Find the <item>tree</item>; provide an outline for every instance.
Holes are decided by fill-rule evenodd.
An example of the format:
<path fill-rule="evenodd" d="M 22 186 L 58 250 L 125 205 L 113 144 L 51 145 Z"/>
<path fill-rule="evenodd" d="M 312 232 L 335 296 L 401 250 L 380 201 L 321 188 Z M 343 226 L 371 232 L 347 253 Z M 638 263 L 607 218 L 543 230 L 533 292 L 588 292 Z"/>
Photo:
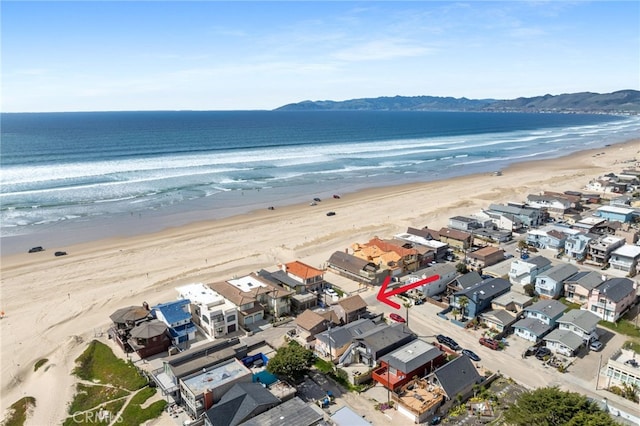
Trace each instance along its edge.
<path fill-rule="evenodd" d="M 523 289 L 526 295 L 530 297 L 534 297 L 535 295 L 535 288 L 533 284 L 525 284 L 523 287 Z"/>
<path fill-rule="evenodd" d="M 517 246 L 519 249 L 523 249 L 528 247 L 526 240 L 519 240 Z"/>
<path fill-rule="evenodd" d="M 303 347 L 297 342 L 292 340 L 288 344 L 277 349 L 276 354 L 269 361 L 267 365 L 267 370 L 273 374 L 280 374 L 295 379 L 302 377 L 309 369 L 313 364 L 314 360 L 314 356 L 313 352 Z"/>
<path fill-rule="evenodd" d="M 466 313 L 466 309 L 469 304 L 469 300 L 467 297 L 463 296 L 458 299 L 458 303 L 460 307 L 462 316 L 462 319 L 464 319 Z"/>
<path fill-rule="evenodd" d="M 465 274 L 468 272 L 468 268 L 467 267 L 464 263 L 460 262 L 456 265 L 456 271 L 461 274 Z"/>
<path fill-rule="evenodd" d="M 590 402 L 585 396 L 574 392 L 561 391 L 558 387 L 546 387 L 523 393 L 504 413 L 505 423 L 518 426 L 532 425 L 541 426 L 567 425 L 576 426 L 612 426 L 617 424 L 597 406 L 594 402 Z"/>

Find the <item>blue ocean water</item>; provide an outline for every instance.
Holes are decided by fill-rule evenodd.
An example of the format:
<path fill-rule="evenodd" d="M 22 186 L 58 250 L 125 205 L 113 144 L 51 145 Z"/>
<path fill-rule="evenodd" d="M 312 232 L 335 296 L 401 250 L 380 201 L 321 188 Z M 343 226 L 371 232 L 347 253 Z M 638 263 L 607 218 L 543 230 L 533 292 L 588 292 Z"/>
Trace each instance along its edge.
<path fill-rule="evenodd" d="M 176 212 L 205 211 L 210 218 L 222 217 L 263 206 L 291 204 L 334 193 L 346 193 L 369 187 L 433 180 L 466 174 L 497 170 L 515 162 L 556 157 L 572 152 L 624 141 L 640 136 L 640 117 L 567 114 L 344 111 L 301 112 L 269 111 L 166 112 L 24 113 L 1 113 L 0 163 L 1 167 L 0 212 L 1 233 L 3 238 L 120 216 L 170 216 Z"/>

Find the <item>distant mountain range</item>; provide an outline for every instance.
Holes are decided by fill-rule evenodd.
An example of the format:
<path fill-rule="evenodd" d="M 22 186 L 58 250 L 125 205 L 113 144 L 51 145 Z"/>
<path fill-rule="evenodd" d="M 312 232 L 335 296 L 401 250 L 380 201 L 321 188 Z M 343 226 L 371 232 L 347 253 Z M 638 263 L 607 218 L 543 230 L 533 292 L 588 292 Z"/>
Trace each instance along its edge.
<path fill-rule="evenodd" d="M 511 112 L 553 112 L 628 113 L 636 114 L 640 112 L 640 91 L 634 90 L 622 90 L 611 93 L 603 94 L 586 92 L 569 94 L 539 96 L 528 98 L 523 97 L 510 100 L 456 98 L 450 97 L 418 96 L 409 97 L 403 96 L 355 99 L 343 101 L 306 101 L 285 105 L 276 109 L 288 111 L 341 110 L 413 111 L 488 111 Z"/>

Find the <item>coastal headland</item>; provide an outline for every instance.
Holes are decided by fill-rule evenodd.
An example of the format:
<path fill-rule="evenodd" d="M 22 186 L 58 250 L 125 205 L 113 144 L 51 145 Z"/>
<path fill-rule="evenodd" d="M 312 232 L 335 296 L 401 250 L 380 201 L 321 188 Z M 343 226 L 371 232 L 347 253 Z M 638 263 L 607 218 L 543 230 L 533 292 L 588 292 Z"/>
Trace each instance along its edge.
<path fill-rule="evenodd" d="M 2 411 L 22 396 L 34 396 L 38 404 L 28 424 L 59 424 L 66 416 L 66 405 L 73 395 L 75 379 L 71 375 L 74 361 L 95 335 L 106 331 L 110 323 L 109 315 L 124 306 L 156 303 L 176 299 L 175 287 L 187 283 L 221 281 L 265 268 L 274 269 L 278 263 L 298 260 L 320 268 L 334 251 L 343 250 L 355 242 L 364 242 L 375 236 L 388 237 L 412 227 L 439 228 L 446 225 L 450 216 L 471 214 L 493 203 L 524 200 L 528 194 L 545 191 L 583 190 L 586 183 L 601 175 L 635 166 L 640 159 L 640 139 L 555 159 L 520 163 L 503 170 L 500 176 L 489 173 L 446 180 L 366 190 L 336 199 L 326 199 L 314 206 L 307 203 L 257 211 L 219 220 L 196 222 L 154 233 L 129 237 L 115 237 L 64 247 L 69 255 L 54 257 L 55 247 L 45 247 L 46 251 L 2 256 L 0 308 L 5 314 L 0 322 Z M 41 358 L 48 358 L 48 368 L 34 371 L 34 364 Z M 326 216 L 327 211 L 334 211 L 336 216 Z"/>

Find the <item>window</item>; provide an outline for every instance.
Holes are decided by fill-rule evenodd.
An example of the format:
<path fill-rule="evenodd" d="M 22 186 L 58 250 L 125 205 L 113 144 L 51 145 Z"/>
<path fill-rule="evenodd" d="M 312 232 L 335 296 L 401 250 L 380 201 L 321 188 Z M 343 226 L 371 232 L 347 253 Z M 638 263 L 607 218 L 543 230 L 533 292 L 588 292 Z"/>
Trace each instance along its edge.
<path fill-rule="evenodd" d="M 227 317 L 227 321 L 228 323 L 236 321 L 236 316 L 235 314 L 233 315 L 228 315 Z"/>

